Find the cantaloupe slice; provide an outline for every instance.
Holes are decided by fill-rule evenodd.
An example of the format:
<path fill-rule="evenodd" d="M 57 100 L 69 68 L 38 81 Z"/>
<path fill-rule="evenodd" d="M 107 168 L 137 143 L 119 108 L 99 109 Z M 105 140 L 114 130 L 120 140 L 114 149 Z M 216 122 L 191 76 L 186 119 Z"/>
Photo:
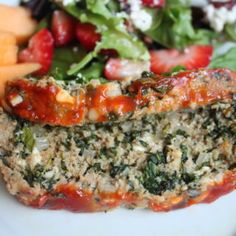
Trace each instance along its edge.
<path fill-rule="evenodd" d="M 14 79 L 23 77 L 36 71 L 41 67 L 39 64 L 35 63 L 21 63 L 23 64 L 18 64 L 6 66 L 0 66 L 0 98 L 3 96 L 6 82 Z"/>
<path fill-rule="evenodd" d="M 18 48 L 16 44 L 16 38 L 12 33 L 4 32 L 0 31 L 0 66 L 16 64 L 17 62 L 17 56 Z"/>
<path fill-rule="evenodd" d="M 0 4 L 0 29 L 1 31 L 5 31 L 13 33 L 16 37 L 18 43 L 25 43 L 34 32 L 37 24 L 31 17 L 31 15 L 30 10 L 27 9 L 23 7 L 13 7 Z"/>

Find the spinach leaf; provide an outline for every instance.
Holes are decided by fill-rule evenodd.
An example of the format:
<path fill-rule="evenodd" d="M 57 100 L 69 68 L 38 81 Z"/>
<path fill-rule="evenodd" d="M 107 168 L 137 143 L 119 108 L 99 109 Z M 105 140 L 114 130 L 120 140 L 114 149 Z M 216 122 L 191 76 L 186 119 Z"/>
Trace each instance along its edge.
<path fill-rule="evenodd" d="M 221 55 L 217 55 L 214 57 L 213 58 L 209 66 L 209 68 L 226 68 L 231 69 L 235 71 L 236 71 L 236 47 L 229 49 L 225 54 Z"/>
<path fill-rule="evenodd" d="M 101 78 L 103 71 L 103 67 L 104 67 L 102 63 L 98 62 L 93 62 L 90 66 L 85 68 L 80 71 L 80 72 L 85 79 L 86 77 L 86 80 L 96 79 Z"/>
<path fill-rule="evenodd" d="M 64 80 L 68 78 L 67 72 L 73 63 L 82 59 L 85 57 L 85 51 L 80 47 L 76 47 L 76 51 L 75 49 L 74 51 L 72 47 L 68 47 L 64 48 L 56 48 L 55 50 L 52 67 L 50 72 L 56 80 Z"/>

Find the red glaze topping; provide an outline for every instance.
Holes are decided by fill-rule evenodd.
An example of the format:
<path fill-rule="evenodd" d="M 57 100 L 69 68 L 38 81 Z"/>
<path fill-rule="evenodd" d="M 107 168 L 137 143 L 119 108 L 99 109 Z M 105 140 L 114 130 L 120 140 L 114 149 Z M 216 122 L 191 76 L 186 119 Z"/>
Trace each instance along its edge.
<path fill-rule="evenodd" d="M 111 84 L 99 85 L 95 88 L 87 87 L 77 96 L 64 95 L 66 92 L 52 82 L 44 86 L 24 79 L 20 79 L 9 82 L 6 88 L 4 100 L 4 104 L 6 104 L 13 114 L 17 115 L 27 120 L 35 122 L 41 122 L 46 124 L 67 126 L 92 122 L 96 122 L 109 121 L 114 114 L 119 116 L 140 110 L 142 106 L 147 106 L 150 113 L 165 112 L 185 108 L 193 108 L 191 107 L 206 105 L 218 100 L 228 99 L 232 99 L 232 94 L 236 93 L 236 73 L 226 69 L 215 69 L 211 70 L 204 70 L 188 72 L 182 72 L 170 77 L 165 77 L 159 76 L 154 79 L 150 78 L 142 79 L 132 82 L 128 89 L 128 93 L 124 95 L 108 93 Z"/>

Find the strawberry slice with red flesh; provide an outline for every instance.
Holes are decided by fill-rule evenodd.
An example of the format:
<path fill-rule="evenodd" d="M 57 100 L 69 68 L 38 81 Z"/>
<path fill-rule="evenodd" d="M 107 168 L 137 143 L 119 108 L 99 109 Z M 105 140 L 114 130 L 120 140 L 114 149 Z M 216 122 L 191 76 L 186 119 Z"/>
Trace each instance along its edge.
<path fill-rule="evenodd" d="M 209 65 L 212 55 L 213 51 L 213 47 L 209 45 L 196 45 L 188 47 L 182 52 L 181 52 L 175 49 L 163 50 L 156 50 L 150 51 L 151 59 L 151 71 L 157 74 L 161 74 L 163 73 L 170 72 L 174 67 L 179 66 L 183 66 L 188 70 L 203 68 Z"/>
<path fill-rule="evenodd" d="M 35 62 L 40 64 L 42 68 L 33 74 L 40 76 L 47 74 L 47 73 L 50 69 L 52 62 L 54 50 L 54 40 L 52 35 L 50 31 L 46 29 L 42 29 L 42 30 L 35 34 L 30 40 L 27 48 L 23 50 L 19 53 L 19 62 Z"/>
<path fill-rule="evenodd" d="M 142 4 L 145 6 L 153 8 L 158 7 L 156 8 L 163 7 L 165 4 L 165 0 L 142 0 Z"/>
<path fill-rule="evenodd" d="M 68 44 L 73 41 L 74 38 L 75 40 L 75 29 L 76 23 L 73 17 L 70 16 L 64 12 L 59 10 L 55 10 L 52 17 L 52 23 L 51 30 L 55 41 L 55 45 L 58 46 L 64 46 Z"/>
<path fill-rule="evenodd" d="M 101 40 L 101 36 L 100 34 L 96 32 L 96 27 L 93 25 L 89 23 L 84 23 L 78 22 L 76 26 L 76 37 L 77 39 L 84 48 L 88 51 L 92 51 L 95 47 L 97 42 Z"/>

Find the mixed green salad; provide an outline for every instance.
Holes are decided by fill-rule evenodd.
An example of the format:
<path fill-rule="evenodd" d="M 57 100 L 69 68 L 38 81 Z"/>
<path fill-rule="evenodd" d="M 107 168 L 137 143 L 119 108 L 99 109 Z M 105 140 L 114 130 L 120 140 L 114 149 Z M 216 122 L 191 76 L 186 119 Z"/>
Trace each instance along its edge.
<path fill-rule="evenodd" d="M 52 1 L 46 0 L 29 0 L 21 3 L 31 9 L 33 17 L 37 19 L 39 23 L 35 33 L 19 54 L 20 62 L 32 61 L 40 63 L 43 67 L 34 75 L 38 76 L 51 75 L 58 80 L 75 80 L 83 84 L 93 79 L 98 79 L 102 82 L 108 80 L 119 80 L 134 79 L 140 76 L 144 70 L 159 74 L 164 74 L 186 69 L 190 70 L 207 67 L 212 68 L 220 67 L 229 68 L 236 71 L 236 23 L 236 1 L 210 1 L 199 7 L 193 6 L 190 0 L 56 0 Z M 222 16 L 232 14 L 227 19 Z"/>

